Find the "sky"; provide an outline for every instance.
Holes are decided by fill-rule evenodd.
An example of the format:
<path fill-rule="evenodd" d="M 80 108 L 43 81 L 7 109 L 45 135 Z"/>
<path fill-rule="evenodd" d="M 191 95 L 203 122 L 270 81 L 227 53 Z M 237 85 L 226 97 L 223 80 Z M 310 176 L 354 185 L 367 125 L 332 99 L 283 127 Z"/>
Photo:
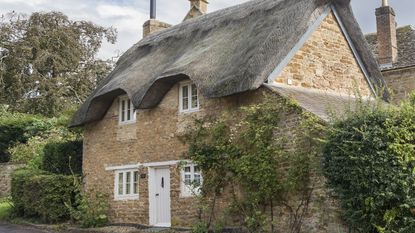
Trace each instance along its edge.
<path fill-rule="evenodd" d="M 142 38 L 142 25 L 149 17 L 149 4 L 150 0 L 0 0 L 0 14 L 5 14 L 12 11 L 29 14 L 38 11 L 60 11 L 66 14 L 73 20 L 84 20 L 91 21 L 99 25 L 108 27 L 112 26 L 118 30 L 118 38 L 117 43 L 112 45 L 105 42 L 98 56 L 105 59 L 113 57 L 117 57 Z M 189 0 L 157 0 L 157 19 L 171 24 L 177 24 L 181 22 L 189 9 Z M 356 17 L 364 32 L 367 33 L 376 31 L 375 12 L 375 8 L 381 6 L 381 0 L 352 0 L 352 6 Z M 410 24 L 415 26 L 415 0 L 389 0 L 389 4 L 394 8 L 397 16 L 397 22 L 399 26 L 409 25 Z M 227 7 L 249 1 L 247 0 L 209 0 L 209 12 L 211 12 Z"/>

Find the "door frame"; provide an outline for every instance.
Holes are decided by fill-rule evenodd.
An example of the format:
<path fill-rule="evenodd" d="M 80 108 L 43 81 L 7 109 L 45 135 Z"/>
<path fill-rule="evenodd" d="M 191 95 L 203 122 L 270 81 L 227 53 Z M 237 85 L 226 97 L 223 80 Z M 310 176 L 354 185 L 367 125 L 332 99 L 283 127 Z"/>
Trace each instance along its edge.
<path fill-rule="evenodd" d="M 171 227 L 171 175 L 170 166 L 158 166 L 148 167 L 148 188 L 149 208 L 149 224 L 150 226 L 163 227 Z M 155 184 L 155 179 L 156 169 L 167 169 L 169 172 L 169 176 L 170 180 L 169 181 L 170 185 L 169 189 L 169 193 L 170 207 L 169 205 L 168 209 L 170 212 L 170 222 L 165 224 L 160 224 L 156 223 L 156 213 L 154 207 L 155 209 L 155 192 L 153 184 Z"/>

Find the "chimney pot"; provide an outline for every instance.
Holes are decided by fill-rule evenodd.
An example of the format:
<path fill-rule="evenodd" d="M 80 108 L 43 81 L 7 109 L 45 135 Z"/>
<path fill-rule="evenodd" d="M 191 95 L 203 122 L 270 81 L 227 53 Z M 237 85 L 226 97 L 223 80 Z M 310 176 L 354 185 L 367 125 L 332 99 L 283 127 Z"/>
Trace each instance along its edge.
<path fill-rule="evenodd" d="M 150 19 L 156 19 L 156 0 L 150 0 Z"/>

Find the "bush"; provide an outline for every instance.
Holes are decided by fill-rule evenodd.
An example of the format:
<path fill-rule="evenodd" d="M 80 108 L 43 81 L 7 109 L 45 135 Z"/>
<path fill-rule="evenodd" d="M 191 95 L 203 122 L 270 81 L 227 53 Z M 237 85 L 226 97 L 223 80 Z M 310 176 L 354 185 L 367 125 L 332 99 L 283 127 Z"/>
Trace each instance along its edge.
<path fill-rule="evenodd" d="M 74 179 L 72 176 L 54 175 L 48 174 L 40 171 L 28 170 L 18 170 L 12 174 L 12 202 L 15 204 L 13 210 L 15 215 L 19 217 L 30 218 L 35 218 L 47 223 L 52 223 L 64 221 L 70 219 L 70 212 L 66 205 L 74 202 L 76 191 Z"/>
<path fill-rule="evenodd" d="M 78 192 L 76 199 L 75 206 L 66 205 L 70 210 L 71 216 L 74 221 L 78 223 L 82 227 L 87 228 L 104 226 L 108 221 L 107 211 L 108 213 L 109 207 L 107 202 L 108 196 L 101 193 L 94 193 L 90 196 Z"/>
<path fill-rule="evenodd" d="M 8 162 L 10 159 L 10 154 L 7 149 L 17 143 L 26 143 L 28 139 L 39 134 L 48 130 L 51 128 L 51 124 L 42 120 L 41 117 L 23 114 L 15 114 L 9 113 L 2 111 L 4 112 L 0 112 L 0 163 Z"/>
<path fill-rule="evenodd" d="M 76 140 L 77 141 L 57 142 L 52 142 L 47 144 L 44 148 L 44 154 L 42 164 L 42 168 L 43 170 L 58 174 L 71 175 L 73 171 L 73 173 L 78 174 L 82 174 L 82 141 Z"/>
<path fill-rule="evenodd" d="M 378 233 L 408 233 L 415 232 L 415 220 L 414 216 L 415 200 L 415 176 L 414 172 L 415 164 L 415 108 L 413 103 L 407 103 L 398 108 L 373 106 L 362 106 L 358 112 L 350 114 L 345 118 L 336 122 L 328 136 L 328 140 L 324 152 L 324 169 L 330 185 L 339 196 L 346 220 L 357 232 Z"/>

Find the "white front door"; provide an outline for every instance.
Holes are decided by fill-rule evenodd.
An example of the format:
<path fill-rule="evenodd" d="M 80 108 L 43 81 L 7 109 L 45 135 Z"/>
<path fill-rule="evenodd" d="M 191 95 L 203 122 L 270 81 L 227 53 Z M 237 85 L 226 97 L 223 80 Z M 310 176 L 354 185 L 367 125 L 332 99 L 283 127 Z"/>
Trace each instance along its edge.
<path fill-rule="evenodd" d="M 150 168 L 149 186 L 150 216 L 150 225 L 162 227 L 171 227 L 171 218 L 170 195 L 170 168 Z"/>

